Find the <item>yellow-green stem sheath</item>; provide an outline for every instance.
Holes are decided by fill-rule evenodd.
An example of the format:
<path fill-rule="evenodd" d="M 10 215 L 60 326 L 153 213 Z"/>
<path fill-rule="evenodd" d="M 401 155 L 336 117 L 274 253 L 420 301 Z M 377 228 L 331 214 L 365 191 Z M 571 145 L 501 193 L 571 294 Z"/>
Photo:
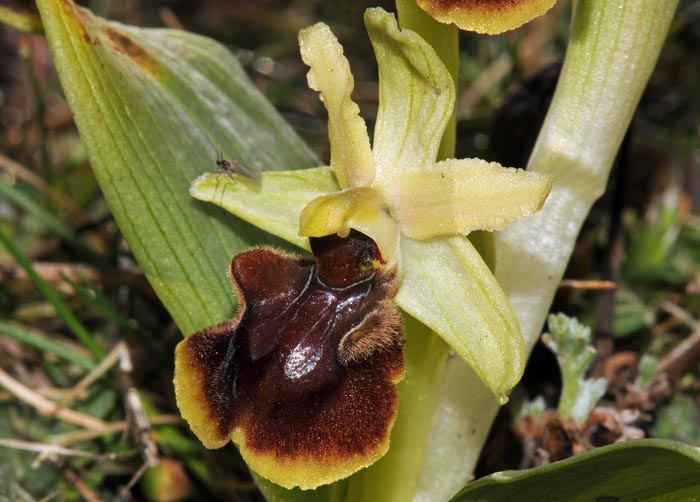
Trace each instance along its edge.
<path fill-rule="evenodd" d="M 529 351 L 537 340 L 581 226 L 593 202 L 603 193 L 613 161 L 660 51 L 677 5 L 676 1 L 586 0 L 575 3 L 568 49 L 557 89 L 527 169 L 552 174 L 554 178 L 553 190 L 542 210 L 534 216 L 513 223 L 496 237 L 497 266 L 496 275 L 516 311 Z M 440 386 L 439 409 L 450 411 L 437 416 L 418 492 L 435 500 L 449 499 L 470 477 L 498 407 L 488 391 L 460 361 L 448 360 L 445 373 L 448 377 Z M 469 400 L 461 403 L 454 387 L 459 387 L 460 394 L 469 393 Z M 469 434 L 464 434 L 464 423 L 468 423 Z"/>

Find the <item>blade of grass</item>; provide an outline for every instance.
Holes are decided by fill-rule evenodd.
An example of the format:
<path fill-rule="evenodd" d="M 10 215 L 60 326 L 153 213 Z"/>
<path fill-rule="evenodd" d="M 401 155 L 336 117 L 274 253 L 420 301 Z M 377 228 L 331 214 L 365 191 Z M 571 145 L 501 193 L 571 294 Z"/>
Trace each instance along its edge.
<path fill-rule="evenodd" d="M 82 345 L 89 350 L 96 359 L 101 358 L 106 354 L 81 322 L 65 304 L 53 288 L 36 273 L 30 262 L 21 251 L 7 235 L 0 228 L 0 241 L 17 262 L 25 271 L 30 279 L 37 289 L 54 307 L 57 313 L 64 321 L 71 332 Z"/>
<path fill-rule="evenodd" d="M 63 211 L 69 215 L 77 223 L 81 225 L 88 223 L 88 217 L 70 198 L 55 189 L 32 171 L 23 165 L 1 154 L 0 155 L 0 169 L 5 170 L 11 175 L 26 182 L 37 190 L 43 193 L 49 198 Z"/>
<path fill-rule="evenodd" d="M 24 210 L 46 229 L 62 239 L 74 249 L 83 255 L 94 258 L 98 258 L 95 252 L 87 246 L 84 242 L 77 238 L 71 228 L 66 225 L 38 204 L 36 200 L 26 194 L 16 186 L 10 184 L 2 177 L 0 177 L 0 195 Z"/>
<path fill-rule="evenodd" d="M 122 329 L 132 331 L 135 327 L 129 320 L 123 317 L 110 303 L 100 291 L 96 288 L 80 284 L 66 275 L 62 274 L 63 280 L 69 284 L 73 289 L 76 295 L 81 298 L 89 305 L 99 312 L 105 319 L 111 321 Z"/>
<path fill-rule="evenodd" d="M 21 31 L 32 33 L 41 33 L 43 29 L 41 21 L 38 14 L 34 11 L 30 11 L 27 7 L 22 7 L 0 6 L 0 21 Z"/>
<path fill-rule="evenodd" d="M 37 331 L 17 324 L 0 321 L 0 334 L 8 336 L 26 345 L 43 352 L 49 352 L 81 368 L 89 371 L 95 367 L 95 362 L 89 357 L 79 351 L 72 348 L 69 345 L 53 340 L 46 335 Z"/>

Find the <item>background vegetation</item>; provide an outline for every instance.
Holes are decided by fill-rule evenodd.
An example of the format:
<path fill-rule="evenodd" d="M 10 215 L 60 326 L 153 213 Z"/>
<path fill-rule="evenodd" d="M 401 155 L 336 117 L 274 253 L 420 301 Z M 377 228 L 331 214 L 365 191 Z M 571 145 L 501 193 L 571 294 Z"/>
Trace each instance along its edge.
<path fill-rule="evenodd" d="M 97 186 L 56 77 L 44 38 L 0 26 L 0 238 L 0 388 L 0 470 L 0 500 L 137 500 L 180 495 L 194 499 L 257 500 L 259 496 L 234 448 L 205 451 L 179 419 L 172 391 L 172 350 L 181 337 L 128 251 Z M 667 43 L 624 144 L 606 194 L 594 208 L 581 235 L 554 307 L 592 327 L 598 353 L 591 376 L 607 378 L 609 388 L 590 423 L 578 430 L 570 431 L 544 410 L 557 406 L 561 378 L 555 357 L 543 346 L 536 347 L 518 393 L 498 417 L 476 475 L 546 463 L 595 446 L 639 436 L 672 438 L 700 445 L 700 141 L 700 76 L 695 63 L 700 42 L 700 3 L 682 0 Z M 328 157 L 324 111 L 316 95 L 307 89 L 296 40 L 298 29 L 321 19 L 329 24 L 345 46 L 357 83 L 355 96 L 371 128 L 377 92 L 376 67 L 360 21 L 363 9 L 378 2 L 347 2 L 339 6 L 321 2 L 101 1 L 82 3 L 99 15 L 133 25 L 179 27 L 217 39 L 231 48 L 254 81 L 323 160 Z M 562 1 L 551 13 L 520 30 L 495 38 L 461 34 L 460 100 L 458 110 L 458 157 L 481 157 L 515 166 L 524 166 L 553 88 L 566 43 L 570 5 Z M 98 368 L 93 358 L 112 352 L 114 362 L 130 360 L 133 368 Z M 156 469 L 146 469 L 156 446 L 163 461 Z M 538 413 L 518 406 L 540 396 Z M 46 399 L 73 403 L 57 413 Z M 152 435 L 139 434 L 134 425 L 152 427 Z M 607 289 L 595 281 L 614 281 L 616 289 Z M 86 414 L 100 420 L 86 423 Z"/>

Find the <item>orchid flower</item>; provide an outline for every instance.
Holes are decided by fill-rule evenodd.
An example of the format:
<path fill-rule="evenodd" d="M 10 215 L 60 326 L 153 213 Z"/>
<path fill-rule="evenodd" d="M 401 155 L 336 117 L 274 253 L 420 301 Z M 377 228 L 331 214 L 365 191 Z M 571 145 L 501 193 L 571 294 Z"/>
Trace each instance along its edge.
<path fill-rule="evenodd" d="M 331 155 L 330 166 L 295 171 L 265 172 L 259 185 L 241 177 L 206 174 L 195 180 L 190 192 L 198 199 L 218 204 L 245 220 L 304 249 L 312 248 L 314 261 L 264 248 L 255 249 L 234 257 L 230 273 L 243 304 L 237 318 L 200 331 L 182 341 L 177 350 L 175 385 L 181 413 L 207 447 L 220 447 L 232 438 L 253 470 L 281 486 L 311 488 L 340 479 L 378 460 L 389 448 L 389 434 L 397 412 L 396 383 L 403 377 L 401 318 L 394 304 L 436 332 L 472 367 L 501 402 L 520 378 L 525 364 L 525 349 L 518 321 L 491 271 L 465 235 L 474 230 L 500 230 L 510 221 L 539 211 L 551 188 L 551 177 L 504 167 L 478 159 L 452 159 L 436 162 L 438 147 L 455 102 L 454 82 L 433 48 L 411 30 L 400 30 L 392 14 L 369 8 L 364 18 L 379 66 L 380 103 L 372 146 L 358 106 L 351 99 L 354 81 L 340 43 L 322 22 L 300 32 L 301 57 L 309 67 L 308 85 L 319 92 L 327 110 Z"/>
<path fill-rule="evenodd" d="M 427 13 L 441 23 L 454 24 L 460 29 L 485 34 L 497 34 L 517 28 L 533 19 L 546 13 L 555 4 L 557 0 L 513 0 L 506 2 L 499 0 L 416 0 L 417 4 Z"/>

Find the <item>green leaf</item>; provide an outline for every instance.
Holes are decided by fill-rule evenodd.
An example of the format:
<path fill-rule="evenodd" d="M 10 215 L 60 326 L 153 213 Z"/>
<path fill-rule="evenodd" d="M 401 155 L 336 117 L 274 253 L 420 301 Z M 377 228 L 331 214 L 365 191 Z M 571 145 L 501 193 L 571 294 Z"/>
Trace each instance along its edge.
<path fill-rule="evenodd" d="M 683 444 L 660 440 L 641 440 L 607 446 L 585 454 L 542 467 L 521 471 L 510 471 L 493 474 L 467 486 L 453 498 L 453 502 L 508 502 L 516 500 L 520 502 L 630 502 L 634 501 L 657 502 L 671 502 L 696 500 L 700 489 L 700 449 Z"/>
<path fill-rule="evenodd" d="M 655 437 L 689 442 L 700 443 L 700 410 L 698 404 L 694 398 L 687 395 L 678 393 L 672 398 L 670 402 L 657 410 L 656 421 L 652 432 Z"/>
<path fill-rule="evenodd" d="M 678 211 L 678 196 L 671 197 L 668 192 L 664 201 L 651 208 L 644 219 L 635 221 L 630 231 L 630 241 L 627 247 L 624 268 L 626 275 L 633 277 L 654 277 L 653 272 L 658 270 L 662 279 L 664 269 L 670 268 L 668 263 L 673 251 L 677 246 L 681 227 Z"/>
<path fill-rule="evenodd" d="M 329 166 L 303 170 L 268 173 L 264 173 L 260 186 L 242 180 L 238 181 L 230 176 L 218 173 L 202 175 L 193 182 L 190 195 L 200 200 L 212 203 L 221 207 L 254 225 L 303 249 L 309 249 L 308 237 L 299 237 L 299 215 L 306 205 L 317 197 L 336 192 L 339 188 L 333 171 Z"/>
<path fill-rule="evenodd" d="M 266 100 L 254 88 L 234 57 L 222 46 L 206 38 L 176 30 L 141 29 L 105 21 L 68 1 L 41 0 L 37 2 L 56 67 L 96 176 L 122 232 L 156 292 L 185 334 L 232 316 L 235 303 L 226 272 L 232 254 L 252 244 L 269 241 L 270 237 L 212 206 L 192 200 L 188 192 L 192 179 L 214 168 L 214 152 L 220 147 L 225 155 L 267 170 L 307 167 L 317 163 L 314 157 Z"/>
<path fill-rule="evenodd" d="M 507 392 L 520 380 L 525 362 L 525 349 L 518 322 L 503 292 L 485 263 L 469 241 L 463 237 L 453 237 L 418 242 L 407 238 L 401 240 L 403 267 L 402 284 L 396 299 L 400 307 L 440 335 L 464 361 L 468 363 L 501 402 L 505 402 Z"/>
<path fill-rule="evenodd" d="M 620 287 L 615 297 L 615 302 L 613 326 L 613 333 L 615 337 L 622 337 L 647 328 L 653 325 L 656 319 L 654 307 L 645 303 L 636 292 L 624 287 Z"/>

